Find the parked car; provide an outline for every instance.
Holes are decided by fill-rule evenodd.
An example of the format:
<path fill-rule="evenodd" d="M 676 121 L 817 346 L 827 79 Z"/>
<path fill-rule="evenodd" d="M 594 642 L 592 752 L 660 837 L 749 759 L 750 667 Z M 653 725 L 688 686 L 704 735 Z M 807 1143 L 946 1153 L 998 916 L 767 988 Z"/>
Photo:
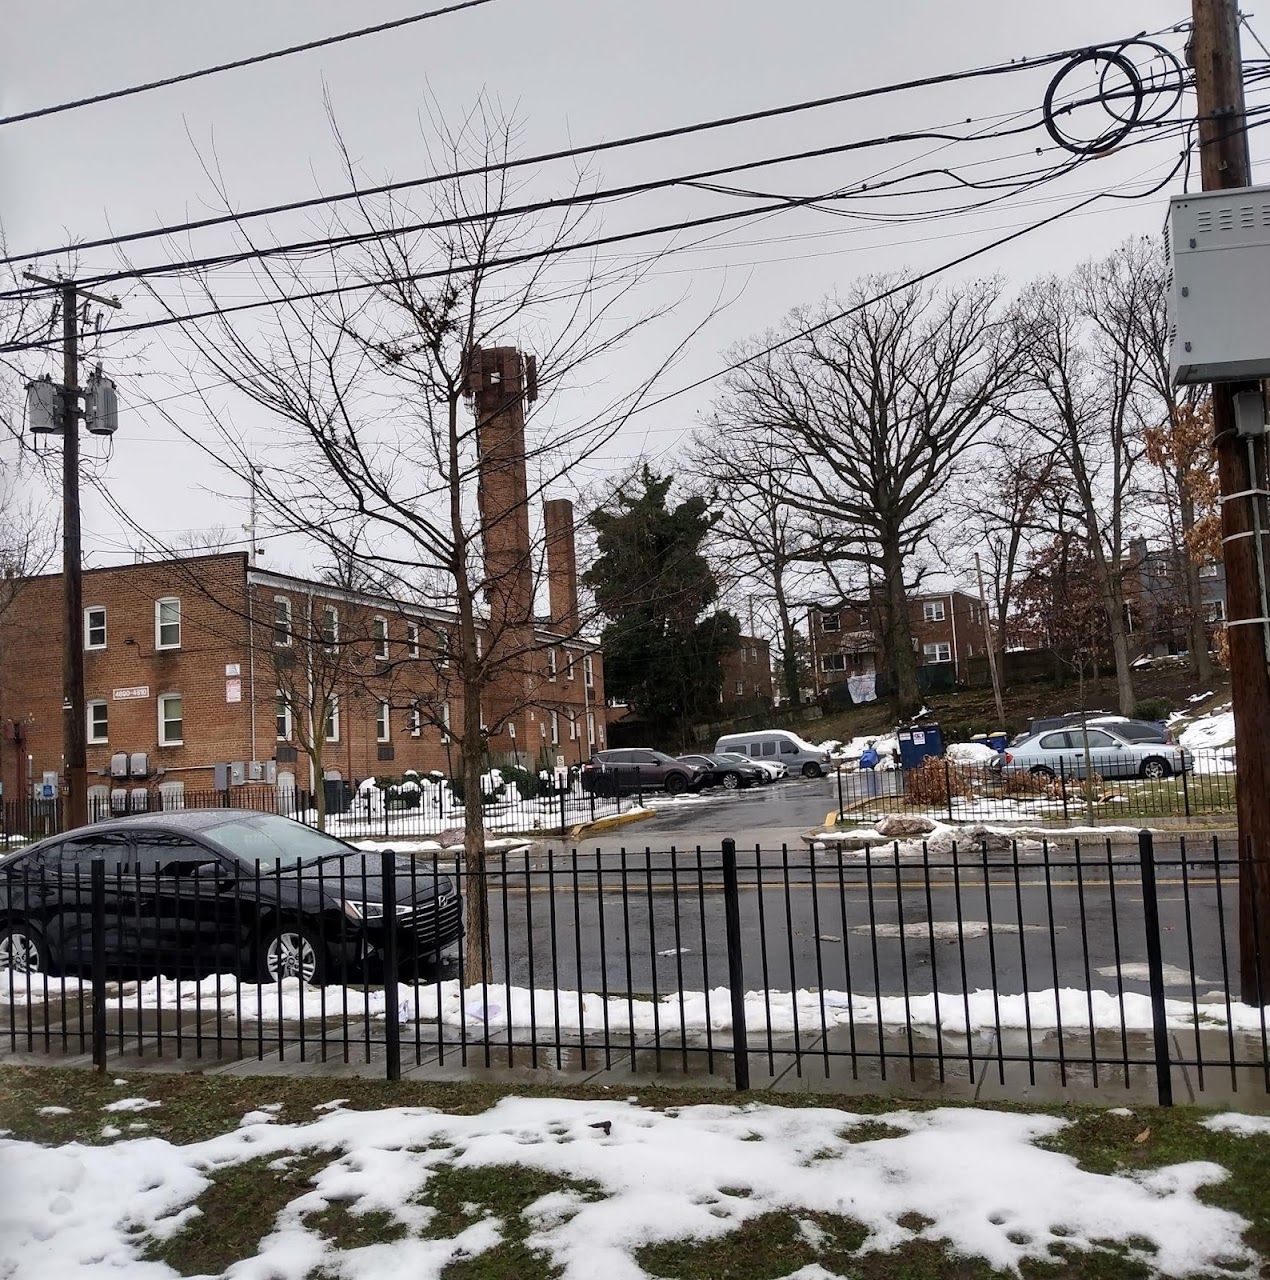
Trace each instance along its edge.
<path fill-rule="evenodd" d="M 594 753 L 588 763 L 583 765 L 580 779 L 583 789 L 594 794 L 611 796 L 661 790 L 671 794 L 679 794 L 700 784 L 701 768 L 683 763 L 665 753 L 648 749 L 610 749 Z"/>
<path fill-rule="evenodd" d="M 769 760 L 784 764 L 788 770 L 809 778 L 822 776 L 829 769 L 830 757 L 828 752 L 806 742 L 794 733 L 784 730 L 769 730 L 758 732 L 728 735 L 719 738 L 715 745 L 715 754 L 730 752 L 742 754 L 753 760 Z"/>
<path fill-rule="evenodd" d="M 1176 745 L 1147 740 L 1134 740 L 1118 734 L 1119 725 L 1070 727 L 1036 734 L 1007 749 L 1002 764 L 1003 772 L 1028 772 L 1040 776 L 1086 776 L 1085 738 L 1087 734 L 1090 760 L 1094 773 L 1107 778 L 1141 777 L 1161 778 L 1192 769 L 1192 753 Z"/>
<path fill-rule="evenodd" d="M 1151 741 L 1172 744 L 1174 739 L 1167 726 L 1159 722 L 1128 718 L 1102 711 L 1067 713 L 1063 715 L 1033 720 L 1027 733 L 1016 737 L 1015 743 L 1050 729 L 1079 727 L 1082 721 L 1087 725 L 1108 728 L 1121 737 L 1136 741 Z"/>
<path fill-rule="evenodd" d="M 745 757 L 721 755 L 686 755 L 678 757 L 680 762 L 701 770 L 697 785 L 704 787 L 720 786 L 732 790 L 763 783 L 767 776 L 763 769 Z"/>
<path fill-rule="evenodd" d="M 778 760 L 754 759 L 739 753 L 729 752 L 715 753 L 715 758 L 743 763 L 759 769 L 763 776 L 763 783 L 770 783 L 789 776 L 787 767 Z"/>
<path fill-rule="evenodd" d="M 383 858 L 287 818 L 251 810 L 195 809 L 138 815 L 94 824 L 48 839 L 0 859 L 0 967 L 29 971 L 87 967 L 91 956 L 91 880 L 93 860 L 100 855 L 106 868 L 105 940 L 107 964 L 129 970 L 213 972 L 227 967 L 264 983 L 295 976 L 317 984 L 363 971 L 367 960 L 381 955 L 391 927 L 403 964 L 427 963 L 458 940 L 462 931 L 459 893 L 449 877 L 397 871 L 395 919 L 390 925 L 383 918 Z"/>

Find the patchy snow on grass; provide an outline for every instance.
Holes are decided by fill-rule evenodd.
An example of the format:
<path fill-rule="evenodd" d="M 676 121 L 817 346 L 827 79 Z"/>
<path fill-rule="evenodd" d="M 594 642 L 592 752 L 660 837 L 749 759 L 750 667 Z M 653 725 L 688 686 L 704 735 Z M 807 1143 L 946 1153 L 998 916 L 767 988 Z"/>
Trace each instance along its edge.
<path fill-rule="evenodd" d="M 1107 1175 L 1081 1170 L 1075 1160 L 1036 1145 L 1066 1127 L 1062 1118 L 961 1108 L 888 1112 L 885 1121 L 898 1135 L 853 1142 L 853 1131 L 875 1118 L 835 1109 L 711 1105 L 656 1111 L 619 1101 L 507 1098 L 479 1116 L 457 1116 L 422 1108 L 328 1112 L 304 1124 L 248 1123 L 210 1140 L 181 1146 L 147 1137 L 101 1146 L 0 1142 L 9 1188 L 0 1205 L 10 1280 L 109 1272 L 120 1277 L 168 1274 L 142 1258 L 150 1238 L 171 1239 L 189 1222 L 212 1171 L 310 1150 L 330 1157 L 306 1189 L 282 1209 L 252 1258 L 234 1267 L 234 1274 L 301 1280 L 317 1269 L 359 1280 L 436 1277 L 450 1262 L 490 1252 L 505 1235 L 502 1205 L 476 1206 L 454 1233 L 423 1239 L 419 1232 L 435 1229 L 435 1211 L 426 1204 L 430 1181 L 445 1168 L 490 1169 L 511 1166 L 597 1187 L 595 1198 L 567 1191 L 550 1193 L 526 1207 L 527 1246 L 567 1280 L 645 1280 L 635 1256 L 640 1247 L 668 1242 L 717 1240 L 767 1213 L 820 1213 L 850 1218 L 868 1232 L 861 1253 L 886 1252 L 919 1238 L 1003 1270 L 1052 1259 L 1051 1247 L 1082 1251 L 1113 1248 L 1161 1276 L 1181 1276 L 1256 1260 L 1241 1236 L 1248 1224 L 1240 1215 L 1202 1202 L 1198 1193 L 1227 1176 L 1218 1164 L 1196 1161 L 1133 1174 Z M 382 1211 L 405 1230 L 399 1239 L 342 1251 L 308 1222 L 308 1216 L 337 1202 L 354 1215 Z M 795 1273 L 803 1280 L 829 1275 L 817 1265 Z"/>
<path fill-rule="evenodd" d="M 1234 742 L 1234 716 L 1230 704 L 1226 704 L 1196 719 L 1177 735 L 1179 744 L 1183 747 L 1194 750 L 1208 750 L 1231 746 Z"/>
<path fill-rule="evenodd" d="M 1270 1116 L 1233 1113 L 1224 1113 L 1200 1121 L 1201 1125 L 1213 1132 L 1226 1133 L 1247 1137 L 1256 1136 L 1270 1137 Z"/>
<path fill-rule="evenodd" d="M 118 1100 L 114 1102 L 104 1105 L 101 1109 L 106 1112 L 114 1113 L 125 1112 L 138 1112 L 161 1107 L 161 1103 L 157 1101 L 139 1097 L 132 1097 Z"/>

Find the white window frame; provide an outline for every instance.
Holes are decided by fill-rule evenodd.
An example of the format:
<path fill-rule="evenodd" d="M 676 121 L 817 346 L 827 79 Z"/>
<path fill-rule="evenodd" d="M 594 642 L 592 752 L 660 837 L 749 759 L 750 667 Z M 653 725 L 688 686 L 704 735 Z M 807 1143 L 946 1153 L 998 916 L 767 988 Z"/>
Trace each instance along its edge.
<path fill-rule="evenodd" d="M 183 695 L 178 692 L 161 693 L 157 699 L 158 743 L 159 747 L 170 747 L 184 745 L 184 712 Z M 181 736 L 176 738 L 168 737 L 168 725 L 170 721 L 166 713 L 167 704 L 174 699 L 180 701 L 181 709 L 180 721 L 181 727 Z"/>
<path fill-rule="evenodd" d="M 556 682 L 558 677 L 558 663 L 556 647 L 552 646 L 547 649 L 547 662 L 548 678 L 549 682 Z"/>
<path fill-rule="evenodd" d="M 376 740 L 380 743 L 387 743 L 391 741 L 391 707 L 389 702 L 385 700 L 380 700 L 377 707 L 376 730 Z"/>
<path fill-rule="evenodd" d="M 379 660 L 387 660 L 390 654 L 389 643 L 389 630 L 387 617 L 375 616 L 372 624 L 375 643 L 373 656 Z"/>
<path fill-rule="evenodd" d="M 575 655 L 566 648 L 565 653 L 566 662 L 565 665 L 565 677 L 566 681 L 573 681 L 575 678 L 575 668 L 576 662 Z"/>
<path fill-rule="evenodd" d="M 593 745 L 596 741 L 594 713 L 588 712 L 586 717 L 587 723 L 588 744 Z"/>
<path fill-rule="evenodd" d="M 568 717 L 570 730 L 569 737 L 569 741 L 576 741 L 580 737 L 577 716 L 571 713 Z"/>
<path fill-rule="evenodd" d="M 84 608 L 84 640 L 83 647 L 87 651 L 103 650 L 107 648 L 107 610 L 105 606 L 97 605 L 91 605 Z M 90 619 L 91 615 L 101 613 L 101 642 L 94 643 L 91 638 L 93 629 Z"/>
<path fill-rule="evenodd" d="M 744 680 L 737 680 L 735 683 L 735 694 L 739 697 L 744 696 Z"/>
<path fill-rule="evenodd" d="M 451 639 L 449 631 L 444 628 L 438 628 L 436 633 L 437 639 L 438 660 L 440 665 L 447 665 L 451 659 Z"/>
<path fill-rule="evenodd" d="M 274 598 L 273 638 L 274 647 L 287 648 L 293 647 L 294 634 L 293 625 L 292 602 L 288 597 L 277 594 Z"/>
<path fill-rule="evenodd" d="M 415 701 L 412 705 L 409 714 L 409 733 L 412 738 L 417 738 L 421 737 L 422 729 L 422 712 L 419 702 Z"/>
<path fill-rule="evenodd" d="M 946 664 L 952 662 L 951 646 L 949 642 L 940 641 L 923 645 L 923 654 L 929 664 Z"/>
<path fill-rule="evenodd" d="M 324 742 L 329 743 L 336 743 L 340 741 L 341 721 L 341 712 L 339 696 L 333 693 L 330 699 L 326 721 L 323 726 Z"/>
<path fill-rule="evenodd" d="M 589 689 L 594 689 L 594 670 L 593 655 L 585 654 L 583 660 L 583 667 L 584 685 Z"/>
<path fill-rule="evenodd" d="M 558 713 L 555 709 L 550 712 L 550 740 L 553 745 L 559 745 L 559 734 Z"/>
<path fill-rule="evenodd" d="M 420 632 L 419 623 L 409 621 L 406 625 L 406 639 L 408 656 L 413 659 L 420 658 Z"/>
<path fill-rule="evenodd" d="M 91 699 L 86 702 L 86 745 L 99 745 L 109 743 L 109 702 L 105 699 Z M 101 708 L 105 714 L 105 731 L 99 735 L 95 731 L 93 711 L 97 708 Z"/>
<path fill-rule="evenodd" d="M 449 701 L 446 701 L 441 704 L 441 714 L 440 718 L 442 726 L 441 740 L 443 744 L 450 742 L 451 738 L 449 730 L 451 722 L 451 710 Z"/>
<path fill-rule="evenodd" d="M 821 672 L 829 673 L 847 670 L 847 655 L 842 653 L 821 655 Z"/>
<path fill-rule="evenodd" d="M 276 740 L 280 742 L 290 742 L 293 734 L 293 718 L 290 700 L 284 690 L 278 689 L 276 693 L 275 712 L 275 728 Z M 282 734 L 277 732 L 279 722 L 282 722 L 283 730 Z"/>
<path fill-rule="evenodd" d="M 942 622 L 946 620 L 946 608 L 944 600 L 933 600 L 923 602 L 923 622 Z"/>
<path fill-rule="evenodd" d="M 838 632 L 841 628 L 841 621 L 840 614 L 836 612 L 822 613 L 820 616 L 822 632 Z M 832 619 L 832 625 L 829 624 Z"/>
<path fill-rule="evenodd" d="M 328 604 L 323 606 L 322 622 L 321 626 L 323 646 L 327 653 L 333 652 L 339 643 L 339 612 L 335 606 Z"/>
<path fill-rule="evenodd" d="M 164 597 L 155 601 L 154 644 L 155 650 L 175 650 L 181 647 L 183 624 L 181 601 L 179 597 Z M 175 623 L 169 622 L 165 624 L 162 617 L 164 606 L 175 606 L 176 614 Z M 164 642 L 162 637 L 164 625 L 170 627 L 175 624 L 177 638 L 173 641 Z"/>

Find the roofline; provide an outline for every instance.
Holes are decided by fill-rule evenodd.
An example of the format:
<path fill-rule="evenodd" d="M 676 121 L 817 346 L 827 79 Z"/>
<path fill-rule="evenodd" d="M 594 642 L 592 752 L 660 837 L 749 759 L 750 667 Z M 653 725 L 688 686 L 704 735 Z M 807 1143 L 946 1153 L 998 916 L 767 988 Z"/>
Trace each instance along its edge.
<path fill-rule="evenodd" d="M 186 565 L 197 561 L 229 560 L 236 559 L 243 562 L 245 571 L 250 572 L 247 568 L 248 551 L 214 552 L 185 556 L 170 556 L 165 558 L 82 568 L 83 577 L 107 573 L 127 573 L 170 565 Z M 59 569 L 45 573 L 29 575 L 15 580 L 21 583 L 60 579 L 64 574 Z"/>

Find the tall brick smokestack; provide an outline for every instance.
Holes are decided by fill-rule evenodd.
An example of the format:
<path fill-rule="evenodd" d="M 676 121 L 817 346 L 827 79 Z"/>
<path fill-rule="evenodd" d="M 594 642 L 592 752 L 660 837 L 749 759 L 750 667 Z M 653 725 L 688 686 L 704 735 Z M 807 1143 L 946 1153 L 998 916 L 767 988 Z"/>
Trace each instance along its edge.
<path fill-rule="evenodd" d="M 495 624 L 512 625 L 531 623 L 533 615 L 533 576 L 530 550 L 524 426 L 526 405 L 536 399 L 536 369 L 534 356 L 525 357 L 514 347 L 474 348 L 469 355 L 466 390 L 472 398 L 480 460 L 478 499 L 490 615 Z"/>
<path fill-rule="evenodd" d="M 578 587 L 573 505 L 568 499 L 551 499 L 544 504 L 544 524 L 547 573 L 551 624 L 567 632 L 576 631 L 578 624 Z"/>

